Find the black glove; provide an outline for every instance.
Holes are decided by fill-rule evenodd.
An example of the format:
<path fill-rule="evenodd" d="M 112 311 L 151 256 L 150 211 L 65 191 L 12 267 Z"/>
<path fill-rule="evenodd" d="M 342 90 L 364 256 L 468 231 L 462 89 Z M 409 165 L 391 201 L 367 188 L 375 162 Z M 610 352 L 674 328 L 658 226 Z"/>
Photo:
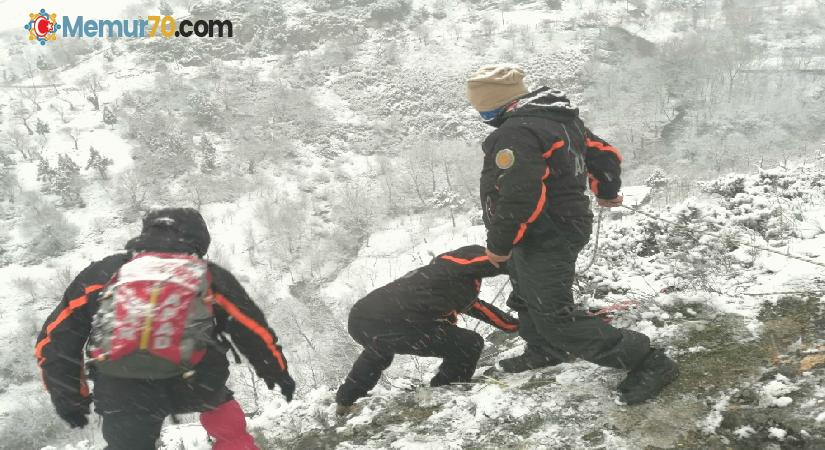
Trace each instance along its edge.
<path fill-rule="evenodd" d="M 291 402 L 296 386 L 295 382 L 289 374 L 285 374 L 277 379 L 265 379 L 265 382 L 269 390 L 273 390 L 276 383 L 279 385 L 282 394 L 285 398 L 287 402 Z"/>
<path fill-rule="evenodd" d="M 64 421 L 68 423 L 71 428 L 81 428 L 85 427 L 89 423 L 88 418 L 89 410 L 87 407 L 85 410 L 79 409 L 68 411 L 62 411 L 58 410 L 57 413 Z"/>

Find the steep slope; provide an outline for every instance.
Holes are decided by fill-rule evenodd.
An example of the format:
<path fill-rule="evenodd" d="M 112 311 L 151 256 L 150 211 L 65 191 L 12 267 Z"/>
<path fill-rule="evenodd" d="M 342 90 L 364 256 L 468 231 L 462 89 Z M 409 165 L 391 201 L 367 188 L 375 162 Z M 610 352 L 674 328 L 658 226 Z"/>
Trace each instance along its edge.
<path fill-rule="evenodd" d="M 232 384 L 264 441 L 275 447 L 314 444 L 298 440 L 303 426 L 320 445 L 412 446 L 414 441 L 465 446 L 569 445 L 573 447 L 718 442 L 700 431 L 718 425 L 726 440 L 741 434 L 769 442 L 770 427 L 784 429 L 793 440 L 818 433 L 818 373 L 785 382 L 765 367 L 791 365 L 820 352 L 815 334 L 821 273 L 778 256 L 759 255 L 715 241 L 697 243 L 682 232 L 637 216 L 613 213 L 606 221 L 599 260 L 580 280 L 582 301 L 597 308 L 628 299 L 643 304 L 615 319 L 653 335 L 688 367 L 685 385 L 666 395 L 685 412 L 663 409 L 661 403 L 633 411 L 611 403 L 610 391 L 620 375 L 578 363 L 540 373 L 534 383 L 519 376 L 462 390 L 410 393 L 386 385 L 350 425 L 330 419 L 330 390 L 342 378 L 357 350 L 344 331 L 345 312 L 358 297 L 449 247 L 484 240 L 476 210 L 477 142 L 487 130 L 462 98 L 462 79 L 476 66 L 495 61 L 517 61 L 531 72 L 531 83 L 563 87 L 585 104 L 584 113 L 596 129 L 626 152 L 629 179 L 639 181 L 655 170 L 650 161 L 676 166 L 656 195 L 656 212 L 674 220 L 691 220 L 707 207 L 717 230 L 728 232 L 726 222 L 753 230 L 755 242 L 815 254 L 822 248 L 820 198 L 808 194 L 779 202 L 786 192 L 822 190 L 809 173 L 796 188 L 797 172 L 721 180 L 713 190 L 727 200 L 689 205 L 667 212 L 663 206 L 696 191 L 695 176 L 729 169 L 725 157 L 759 148 L 758 154 L 735 160 L 743 172 L 759 161 L 764 168 L 803 152 L 813 164 L 825 84 L 802 69 L 818 67 L 822 57 L 801 58 L 822 43 L 814 1 L 800 1 L 786 7 L 755 1 L 762 18 L 742 27 L 752 39 L 770 44 L 745 69 L 771 72 L 736 76 L 729 94 L 715 72 L 688 71 L 683 58 L 710 50 L 679 43 L 726 22 L 720 2 L 620 2 L 569 0 L 554 10 L 550 2 L 392 2 L 306 2 L 242 1 L 192 4 L 193 14 L 233 17 L 259 31 L 232 41 L 62 41 L 41 50 L 11 33 L 0 43 L 4 77 L 0 86 L 1 156 L 9 155 L 14 176 L 0 203 L 0 341 L 0 417 L 4 445 L 19 449 L 86 441 L 77 448 L 102 446 L 96 428 L 71 433 L 55 416 L 39 382 L 31 351 L 36 330 L 72 277 L 90 261 L 117 249 L 140 228 L 136 218 L 150 206 L 186 204 L 202 208 L 215 238 L 210 257 L 232 269 L 263 306 L 287 349 L 302 400 L 286 407 L 242 366 L 234 366 Z M 37 172 L 41 157 L 55 170 L 64 154 L 81 168 L 74 178 L 84 205 L 69 203 Z M 420 383 L 434 362 L 403 359 L 387 376 L 398 387 Z M 669 67 L 680 67 L 684 77 L 707 81 L 707 103 L 693 102 Z M 766 385 L 778 398 L 791 397 L 789 423 L 771 422 L 775 405 L 759 396 Z M 207 446 L 199 426 L 168 427 L 167 449 L 184 439 Z M 494 345 L 484 364 L 519 350 L 519 342 L 491 335 Z M 107 179 L 85 165 L 92 146 L 111 161 Z M 22 103 L 33 129 L 38 119 L 52 129 L 29 136 L 20 117 Z M 665 143 L 660 138 L 677 106 L 687 108 Z M 89 75 L 98 74 L 100 111 L 91 106 Z M 205 138 L 213 144 L 217 171 L 205 171 Z M 500 302 L 508 289 L 497 279 L 484 293 Z M 803 291 L 780 303 L 777 296 L 742 296 L 777 290 Z M 725 416 L 738 401 L 755 411 L 751 416 Z M 669 432 L 656 421 L 657 415 L 689 425 Z M 22 154 L 10 137 L 13 129 L 29 137 Z M 744 368 L 732 380 L 720 369 L 733 361 Z M 117 124 L 102 123 L 105 107 L 116 110 Z M 782 46 L 797 48 L 801 55 L 782 58 Z M 719 61 L 698 58 L 697 66 L 714 67 Z M 696 383 L 706 373 L 719 384 Z M 768 342 L 759 331 L 767 327 L 774 331 Z M 600 422 L 600 408 L 610 412 L 610 420 Z M 176 4 L 176 15 L 190 14 Z M 740 375 L 754 386 L 738 384 Z"/>
<path fill-rule="evenodd" d="M 276 399 L 250 422 L 265 448 L 711 448 L 768 448 L 772 445 L 815 449 L 825 444 L 825 393 L 820 386 L 825 379 L 825 336 L 822 332 L 825 279 L 825 203 L 821 188 L 822 167 L 810 166 L 721 179 L 706 186 L 713 193 L 670 207 L 643 207 L 644 212 L 679 225 L 621 212 L 605 215 L 597 261 L 579 280 L 579 300 L 594 307 L 630 305 L 611 313 L 615 324 L 647 333 L 656 345 L 665 348 L 682 366 L 682 377 L 653 402 L 628 408 L 617 401 L 614 389 L 623 374 L 581 361 L 516 375 L 487 372 L 497 359 L 517 354 L 523 349 L 521 341 L 470 321 L 461 323 L 486 335 L 488 343 L 474 384 L 435 389 L 424 386 L 439 362 L 429 358 L 398 357 L 372 396 L 360 402 L 362 410 L 345 420 L 334 416 L 334 387 L 315 389 L 288 405 Z M 369 239 L 355 260 L 323 291 L 341 310 L 367 291 L 426 261 L 433 252 L 482 239 L 482 226 L 454 227 L 445 221 L 424 225 L 415 218 L 397 221 Z M 193 430 L 168 428 L 164 437 L 169 449 L 186 439 L 196 448 L 206 448 L 205 436 L 184 438 Z M 502 304 L 508 290 L 505 278 L 486 281 L 480 297 Z M 688 273 L 678 270 L 684 258 L 704 258 L 703 272 Z M 815 264 L 745 247 L 742 242 L 810 259 Z M 787 208 L 795 212 L 790 223 L 773 222 Z M 628 232 L 659 225 L 657 233 Z M 590 248 L 583 253 L 580 266 L 588 262 Z M 770 219 L 759 227 L 756 216 Z M 773 237 L 763 240 L 755 231 Z"/>

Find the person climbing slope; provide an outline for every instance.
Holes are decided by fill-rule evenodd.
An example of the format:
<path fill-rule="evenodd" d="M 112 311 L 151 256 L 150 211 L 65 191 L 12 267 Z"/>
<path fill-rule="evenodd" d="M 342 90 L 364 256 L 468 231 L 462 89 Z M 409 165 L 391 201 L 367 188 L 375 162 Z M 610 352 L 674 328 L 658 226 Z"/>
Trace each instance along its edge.
<path fill-rule="evenodd" d="M 247 450 L 258 449 L 247 430 L 243 411 L 226 384 L 229 366 L 225 353 L 231 346 L 222 334 L 226 332 L 271 390 L 276 384 L 289 402 L 295 389 L 282 349 L 262 313 L 231 273 L 204 258 L 211 239 L 203 217 L 192 208 L 167 208 L 149 212 L 144 219 L 141 234 L 126 244 L 126 252 L 115 254 L 93 263 L 81 272 L 68 287 L 61 301 L 47 319 L 37 341 L 35 352 L 44 382 L 58 415 L 73 428 L 87 426 L 92 399 L 86 380 L 87 366 L 94 385 L 95 411 L 102 416 L 102 432 L 110 450 L 155 450 L 165 416 L 179 413 L 200 412 L 200 422 L 214 441 L 214 450 Z"/>
<path fill-rule="evenodd" d="M 520 312 L 520 335 L 527 343 L 525 354 L 499 362 L 505 372 L 519 372 L 557 364 L 573 356 L 601 365 L 628 370 L 628 375 L 619 385 L 619 396 L 629 404 L 640 403 L 655 396 L 678 376 L 678 367 L 661 349 L 651 349 L 648 337 L 635 331 L 615 328 L 577 308 L 571 291 L 577 256 L 590 238 L 593 217 L 586 192 L 588 184 L 601 207 L 621 206 L 621 156 L 618 150 L 589 130 L 579 117 L 579 111 L 562 92 L 543 87 L 529 93 L 523 81 L 524 73 L 519 66 L 505 64 L 482 67 L 468 78 L 466 89 L 468 100 L 486 123 L 496 128 L 482 143 L 484 157 L 480 183 L 480 197 L 487 234 L 486 254 L 494 264 L 508 263 L 514 290 L 507 305 Z"/>
<path fill-rule="evenodd" d="M 414 270 L 394 281 L 373 291 L 353 305 L 349 315 L 348 328 L 351 337 L 364 348 L 336 395 L 337 411 L 340 416 L 350 412 L 355 401 L 365 396 L 377 384 L 382 372 L 391 364 L 395 353 L 442 358 L 442 363 L 429 385 L 435 387 L 457 382 L 470 382 L 485 342 L 479 333 L 456 326 L 457 314 L 467 314 L 507 332 L 517 332 L 518 321 L 494 306 L 478 299 L 482 279 L 507 273 L 504 266 L 493 266 L 480 245 L 470 245 L 436 256 L 429 264 Z"/>

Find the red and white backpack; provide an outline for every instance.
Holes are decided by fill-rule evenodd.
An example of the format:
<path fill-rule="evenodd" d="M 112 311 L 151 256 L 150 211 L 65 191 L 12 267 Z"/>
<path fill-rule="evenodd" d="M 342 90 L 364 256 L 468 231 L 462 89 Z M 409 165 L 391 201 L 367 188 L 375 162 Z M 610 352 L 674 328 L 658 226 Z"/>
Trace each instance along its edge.
<path fill-rule="evenodd" d="M 208 347 L 214 340 L 214 317 L 210 291 L 211 280 L 206 260 L 188 254 L 145 252 L 139 254 L 122 266 L 105 287 L 100 297 L 98 310 L 94 316 L 88 350 L 97 371 L 106 375 L 127 378 L 151 379 L 164 378 L 185 374 L 201 361 Z"/>

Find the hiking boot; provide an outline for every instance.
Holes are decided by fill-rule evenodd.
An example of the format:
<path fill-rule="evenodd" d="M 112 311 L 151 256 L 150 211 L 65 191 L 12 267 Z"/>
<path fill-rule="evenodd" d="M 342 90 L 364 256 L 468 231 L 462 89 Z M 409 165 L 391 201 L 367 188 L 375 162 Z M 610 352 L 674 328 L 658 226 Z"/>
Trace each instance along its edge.
<path fill-rule="evenodd" d="M 452 382 L 451 381 L 450 379 L 439 372 L 431 379 L 430 383 L 430 387 L 438 387 L 448 385 Z"/>
<path fill-rule="evenodd" d="M 639 404 L 654 397 L 665 387 L 679 377 L 678 365 L 660 349 L 652 349 L 637 367 L 630 371 L 624 380 L 619 384 L 618 389 L 621 400 L 629 405 Z"/>
<path fill-rule="evenodd" d="M 339 403 L 336 406 L 336 415 L 340 417 L 357 414 L 361 411 L 361 407 L 354 404 L 346 405 Z"/>
<path fill-rule="evenodd" d="M 504 372 L 511 373 L 519 373 L 530 370 L 557 365 L 565 361 L 550 355 L 545 355 L 534 351 L 526 350 L 523 354 L 515 357 L 500 360 L 498 364 Z"/>

